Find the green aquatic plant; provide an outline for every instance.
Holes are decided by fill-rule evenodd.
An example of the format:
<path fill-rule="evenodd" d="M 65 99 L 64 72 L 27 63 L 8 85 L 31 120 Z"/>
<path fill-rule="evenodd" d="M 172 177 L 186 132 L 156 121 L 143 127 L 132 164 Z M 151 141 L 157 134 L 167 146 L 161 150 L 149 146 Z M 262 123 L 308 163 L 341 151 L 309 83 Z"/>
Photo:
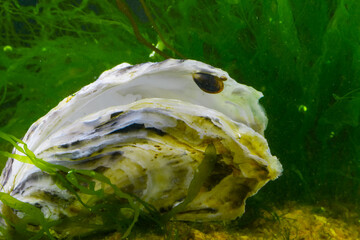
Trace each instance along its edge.
<path fill-rule="evenodd" d="M 199 192 L 205 181 L 211 174 L 216 162 L 218 158 L 214 144 L 209 144 L 205 151 L 205 155 L 203 160 L 198 167 L 194 174 L 192 181 L 190 182 L 189 189 L 187 195 L 183 201 L 179 204 L 173 208 L 167 213 L 162 216 L 162 221 L 167 222 L 176 215 L 176 213 L 183 211 L 188 204 L 196 197 Z"/>
<path fill-rule="evenodd" d="M 151 221 L 162 228 L 181 211 L 194 199 L 199 192 L 201 187 L 210 174 L 218 157 L 215 148 L 213 144 L 209 144 L 205 151 L 203 160 L 199 166 L 189 186 L 187 195 L 181 203 L 166 213 L 160 214 L 154 207 L 135 196 L 122 191 L 112 183 L 108 178 L 101 174 L 90 170 L 85 170 L 71 169 L 64 166 L 50 163 L 36 157 L 32 151 L 28 149 L 26 143 L 13 136 L 0 132 L 0 138 L 10 142 L 22 155 L 0 151 L 0 154 L 10 158 L 13 158 L 24 163 L 32 164 L 52 176 L 59 187 L 67 190 L 72 193 L 88 212 L 83 216 L 78 216 L 55 220 L 46 219 L 40 209 L 30 204 L 18 200 L 3 192 L 0 193 L 0 200 L 3 203 L 1 211 L 1 215 L 7 226 L 1 226 L 0 231 L 4 239 L 41 239 L 44 235 L 51 239 L 66 237 L 70 235 L 71 237 L 92 234 L 100 232 L 105 232 L 118 231 L 124 234 L 121 237 L 126 238 L 130 233 L 140 216 Z M 95 189 L 95 183 L 96 181 L 109 186 L 113 189 L 114 194 L 106 194 L 103 188 L 99 189 Z M 15 210 L 25 215 L 20 217 L 12 211 Z M 94 222 L 88 220 L 90 218 L 101 218 Z M 83 195 L 91 196 L 84 202 Z M 71 233 L 62 233 L 67 229 Z M 80 232 L 75 232 L 75 229 Z"/>
<path fill-rule="evenodd" d="M 46 172 L 55 178 L 58 185 L 68 190 L 76 196 L 79 202 L 93 214 L 101 213 L 102 217 L 108 217 L 112 215 L 105 215 L 104 212 L 109 214 L 110 206 L 113 213 L 116 209 L 120 210 L 127 208 L 132 210 L 132 220 L 130 224 L 127 228 L 124 234 L 125 237 L 129 235 L 133 227 L 139 216 L 139 207 L 132 196 L 123 192 L 110 182 L 110 180 L 102 175 L 92 171 L 70 169 L 66 167 L 49 163 L 38 158 L 28 149 L 26 144 L 19 139 L 9 135 L 0 132 L 0 137 L 12 143 L 15 148 L 24 155 L 1 152 L 1 154 L 18 160 L 25 163 L 33 164 L 45 172 Z M 53 240 L 48 228 L 48 223 L 39 209 L 29 204 L 21 202 L 13 198 L 9 194 L 2 193 L 0 200 L 5 204 L 4 207 L 10 207 L 28 215 L 30 221 L 24 223 L 23 220 L 18 218 L 14 226 L 15 228 L 16 234 L 22 234 L 27 235 L 29 234 L 23 226 L 29 224 L 42 226 L 43 231 L 38 232 L 32 239 L 37 239 L 38 235 L 44 232 Z M 104 204 L 92 206 L 85 203 L 79 195 L 78 191 L 84 194 L 96 196 L 97 199 L 103 199 L 107 197 L 102 189 L 98 190 L 94 190 L 95 184 L 94 180 L 107 184 L 113 188 L 115 197 L 122 199 L 126 199 L 128 203 L 127 207 L 116 208 L 116 205 L 110 205 Z M 110 226 L 104 224 L 109 224 L 108 218 L 102 219 L 105 227 L 101 225 L 102 227 L 95 225 L 91 226 L 90 229 L 105 231 L 113 228 L 117 229 L 116 223 L 125 224 L 120 217 L 118 221 L 113 222 Z M 89 229 L 90 227 L 84 224 L 83 228 Z M 21 147 L 15 142 L 19 142 L 24 147 Z M 11 227 L 15 222 L 10 222 Z M 9 219 L 7 215 L 4 219 Z M 22 225 L 22 228 L 17 227 Z"/>

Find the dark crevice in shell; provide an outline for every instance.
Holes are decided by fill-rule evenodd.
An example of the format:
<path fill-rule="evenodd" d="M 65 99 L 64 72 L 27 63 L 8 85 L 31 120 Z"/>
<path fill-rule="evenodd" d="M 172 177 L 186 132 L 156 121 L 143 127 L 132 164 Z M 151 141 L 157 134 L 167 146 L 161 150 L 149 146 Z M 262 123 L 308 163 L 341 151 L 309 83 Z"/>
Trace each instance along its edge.
<path fill-rule="evenodd" d="M 204 208 L 200 209 L 193 209 L 181 212 L 180 214 L 200 214 L 213 213 L 213 214 L 218 212 L 218 210 L 213 208 Z"/>
<path fill-rule="evenodd" d="M 132 131 L 143 130 L 143 129 L 148 130 L 149 130 L 160 136 L 164 136 L 166 133 L 159 129 L 153 128 L 155 127 L 150 127 L 146 128 L 144 124 L 134 123 L 133 124 L 126 126 L 126 127 L 115 130 L 109 133 L 108 135 L 113 134 L 121 133 L 122 134 L 128 133 Z"/>
<path fill-rule="evenodd" d="M 230 166 L 221 161 L 219 161 L 215 163 L 214 169 L 210 176 L 208 178 L 203 185 L 203 187 L 204 187 L 209 191 L 217 185 L 219 184 L 222 179 L 231 174 L 232 174 L 233 170 Z"/>
<path fill-rule="evenodd" d="M 118 111 L 120 112 L 115 112 L 110 115 L 110 117 L 111 119 L 119 117 L 123 112 L 124 111 Z"/>

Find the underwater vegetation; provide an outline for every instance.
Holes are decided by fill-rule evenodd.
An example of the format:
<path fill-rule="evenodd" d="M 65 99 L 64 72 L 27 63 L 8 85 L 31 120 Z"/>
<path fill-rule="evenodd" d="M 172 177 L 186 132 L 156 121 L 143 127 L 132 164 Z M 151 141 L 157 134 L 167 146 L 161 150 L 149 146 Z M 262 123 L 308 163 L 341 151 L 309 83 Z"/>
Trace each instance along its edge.
<path fill-rule="evenodd" d="M 260 206 L 275 202 L 280 205 L 289 200 L 312 203 L 327 203 L 352 204 L 358 207 L 360 199 L 360 72 L 360 2 L 356 0 L 272 0 L 268 1 L 246 0 L 191 0 L 177 1 L 173 0 L 159 1 L 142 0 L 137 1 L 51 0 L 9 0 L 0 2 L 0 131 L 21 138 L 32 123 L 45 114 L 61 100 L 97 78 L 103 71 L 123 62 L 135 63 L 164 60 L 169 57 L 195 59 L 226 70 L 235 79 L 244 84 L 249 85 L 263 92 L 265 97 L 260 101 L 266 110 L 269 121 L 265 134 L 273 154 L 279 158 L 284 168 L 283 174 L 278 180 L 267 185 L 252 200 Z M 0 151 L 11 152 L 13 145 L 0 139 Z M 6 157 L 0 155 L 1 165 L 5 165 Z"/>

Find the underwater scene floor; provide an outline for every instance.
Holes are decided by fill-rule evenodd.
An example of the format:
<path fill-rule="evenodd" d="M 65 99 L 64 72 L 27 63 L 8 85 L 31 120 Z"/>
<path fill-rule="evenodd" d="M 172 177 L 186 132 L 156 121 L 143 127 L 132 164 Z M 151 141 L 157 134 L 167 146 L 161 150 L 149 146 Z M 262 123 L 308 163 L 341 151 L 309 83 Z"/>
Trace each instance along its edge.
<path fill-rule="evenodd" d="M 265 240 L 269 239 L 280 240 L 310 240 L 327 239 L 338 240 L 347 239 L 351 240 L 360 239 L 360 218 L 358 212 L 350 207 L 346 207 L 341 205 L 331 206 L 331 208 L 298 204 L 291 202 L 280 208 L 276 208 L 269 211 L 262 212 L 262 216 L 250 224 L 245 227 L 230 227 L 219 223 L 203 224 L 195 227 L 188 224 L 179 222 L 173 223 L 176 227 L 172 226 L 169 227 L 171 234 L 161 235 L 150 233 L 145 233 L 139 234 L 133 239 L 150 240 L 162 239 L 161 240 L 173 239 L 210 240 L 214 239 L 221 240 L 233 239 L 246 240 Z M 121 240 L 121 233 L 114 233 L 102 239 L 105 240 Z"/>

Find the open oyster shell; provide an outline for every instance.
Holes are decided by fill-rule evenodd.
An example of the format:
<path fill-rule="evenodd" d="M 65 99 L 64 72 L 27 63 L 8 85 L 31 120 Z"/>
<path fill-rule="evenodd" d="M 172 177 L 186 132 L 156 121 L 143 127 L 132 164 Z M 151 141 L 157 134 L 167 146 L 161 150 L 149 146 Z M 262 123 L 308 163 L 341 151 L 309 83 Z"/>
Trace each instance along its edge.
<path fill-rule="evenodd" d="M 97 80 L 66 99 L 30 127 L 23 140 L 38 157 L 52 163 L 60 164 L 70 168 L 94 170 L 103 174 L 122 190 L 137 195 L 163 212 L 172 208 L 186 197 L 189 185 L 197 168 L 203 159 L 205 150 L 209 143 L 213 143 L 220 157 L 214 170 L 195 199 L 182 211 L 175 216 L 180 220 L 226 220 L 235 218 L 243 213 L 246 198 L 254 194 L 267 182 L 276 178 L 281 174 L 282 168 L 277 158 L 271 155 L 267 142 L 263 135 L 267 120 L 265 114 L 258 101 L 263 95 L 254 89 L 238 83 L 222 70 L 197 61 L 170 59 L 159 63 L 146 63 L 132 66 L 125 63 L 103 73 Z M 22 201 L 30 203 L 40 208 L 46 217 L 57 218 L 74 215 L 74 207 L 79 207 L 74 196 L 66 190 L 59 188 L 48 175 L 32 165 L 9 159 L 0 179 L 2 186 L 1 190 Z"/>

